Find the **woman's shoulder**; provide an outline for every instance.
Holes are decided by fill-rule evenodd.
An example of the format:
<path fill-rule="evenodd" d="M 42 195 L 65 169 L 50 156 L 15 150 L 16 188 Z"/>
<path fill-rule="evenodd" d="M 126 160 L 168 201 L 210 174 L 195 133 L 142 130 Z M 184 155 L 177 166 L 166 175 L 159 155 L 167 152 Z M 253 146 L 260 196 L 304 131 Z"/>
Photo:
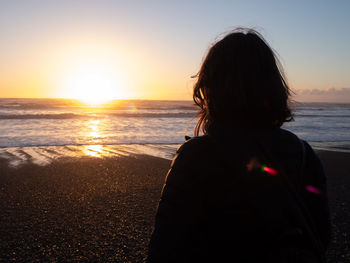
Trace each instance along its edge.
<path fill-rule="evenodd" d="M 301 152 L 301 146 L 304 141 L 301 140 L 297 135 L 290 131 L 286 130 L 282 128 L 277 128 L 265 131 L 264 131 L 259 134 L 257 134 L 258 139 L 264 143 L 269 148 L 278 152 L 287 152 L 292 153 L 292 152 L 300 154 Z"/>
<path fill-rule="evenodd" d="M 292 141 L 295 142 L 300 140 L 298 136 L 292 132 L 283 128 L 276 128 L 271 130 L 270 135 L 271 136 L 276 139 Z"/>
<path fill-rule="evenodd" d="M 315 153 L 311 146 L 310 145 L 307 141 L 300 138 L 297 135 L 290 131 L 286 130 L 282 128 L 281 128 L 274 130 L 274 131 L 271 135 L 271 137 L 275 139 L 277 142 L 281 144 L 281 146 L 286 145 L 290 146 L 292 148 L 296 148 L 300 150 L 301 149 L 305 154 L 309 154 L 314 155 Z M 293 144 L 296 147 L 292 147 Z"/>
<path fill-rule="evenodd" d="M 201 151 L 204 149 L 209 147 L 211 143 L 211 140 L 209 136 L 207 135 L 203 135 L 201 136 L 189 137 L 185 137 L 187 138 L 186 142 L 185 142 L 178 148 L 177 153 L 185 152 L 190 151 Z"/>
<path fill-rule="evenodd" d="M 295 134 L 290 131 L 280 128 L 275 130 L 264 138 L 265 140 L 265 145 L 269 145 L 269 147 L 272 151 L 277 159 L 281 160 L 282 163 L 286 161 L 291 162 L 296 161 L 300 167 L 306 166 L 311 169 L 322 170 L 322 164 L 317 154 L 313 149 L 308 142 L 300 138 Z"/>
<path fill-rule="evenodd" d="M 172 162 L 172 167 L 176 161 L 177 167 L 188 166 L 195 166 L 195 164 L 202 163 L 207 159 L 210 152 L 212 152 L 211 149 L 212 145 L 210 137 L 206 135 L 201 136 L 197 136 L 187 139 L 177 150 Z"/>

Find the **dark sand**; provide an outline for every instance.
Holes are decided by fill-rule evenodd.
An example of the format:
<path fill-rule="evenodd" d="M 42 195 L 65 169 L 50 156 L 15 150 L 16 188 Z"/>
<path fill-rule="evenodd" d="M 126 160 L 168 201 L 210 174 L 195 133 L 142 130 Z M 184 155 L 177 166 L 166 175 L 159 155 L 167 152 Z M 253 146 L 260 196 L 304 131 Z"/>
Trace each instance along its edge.
<path fill-rule="evenodd" d="M 104 159 L 83 158 L 57 161 L 44 167 L 33 165 L 26 165 L 16 169 L 8 169 L 5 163 L 0 164 L 0 262 L 142 262 L 146 254 L 149 240 L 154 222 L 154 216 L 165 175 L 169 166 L 168 160 L 147 156 L 135 156 Z"/>
<path fill-rule="evenodd" d="M 147 247 L 154 223 L 154 217 L 164 179 L 170 164 L 168 160 L 136 154 L 134 157 L 96 158 L 74 158 L 56 161 L 46 166 L 27 164 L 17 168 L 9 168 L 6 161 L 0 159 L 0 262 L 142 262 L 146 256 Z M 322 152 L 318 153 L 323 161 L 328 178 L 330 204 L 333 222 L 333 236 L 329 251 L 329 262 L 350 262 L 350 245 L 349 241 L 350 229 L 350 191 L 350 153 Z"/>
<path fill-rule="evenodd" d="M 328 249 L 328 262 L 346 263 L 350 263 L 350 153 L 331 152 L 325 151 L 319 151 L 318 154 L 323 163 L 328 180 L 328 190 L 329 204 L 331 212 L 332 226 L 332 237 L 330 245 Z"/>

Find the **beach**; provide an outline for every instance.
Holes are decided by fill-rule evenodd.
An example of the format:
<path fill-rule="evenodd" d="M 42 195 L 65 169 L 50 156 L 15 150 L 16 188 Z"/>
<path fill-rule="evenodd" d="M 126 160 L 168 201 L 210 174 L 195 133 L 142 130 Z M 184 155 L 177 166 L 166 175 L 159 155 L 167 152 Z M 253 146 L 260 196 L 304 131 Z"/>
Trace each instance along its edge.
<path fill-rule="evenodd" d="M 100 158 L 71 158 L 57 161 L 45 166 L 40 166 L 33 164 L 27 164 L 17 168 L 8 168 L 7 164 L 3 161 L 0 168 L 0 204 L 1 209 L 0 216 L 0 262 L 142 262 L 145 256 L 154 221 L 153 220 L 165 175 L 169 165 L 169 160 L 143 155 L 136 155 L 131 157 Z"/>
<path fill-rule="evenodd" d="M 40 165 L 29 162 L 13 168 L 6 159 L 0 159 L 0 262 L 143 262 L 147 254 L 147 247 L 154 223 L 154 218 L 165 176 L 170 164 L 169 160 L 147 155 L 134 154 L 127 156 L 115 156 L 99 158 L 94 156 L 60 158 L 44 165 Z M 332 220 L 332 239 L 328 252 L 328 262 L 350 262 L 350 224 L 348 218 L 350 218 L 350 153 L 326 151 L 318 151 L 328 177 L 328 190 Z"/>

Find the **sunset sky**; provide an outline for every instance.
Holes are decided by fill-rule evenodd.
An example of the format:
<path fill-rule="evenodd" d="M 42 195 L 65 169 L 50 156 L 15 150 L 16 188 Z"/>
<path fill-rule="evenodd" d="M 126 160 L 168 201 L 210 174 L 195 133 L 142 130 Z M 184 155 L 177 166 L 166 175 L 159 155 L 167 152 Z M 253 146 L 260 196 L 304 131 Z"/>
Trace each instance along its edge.
<path fill-rule="evenodd" d="M 279 54 L 291 88 L 298 93 L 297 99 L 304 100 L 350 102 L 350 1 L 248 1 L 183 1 L 141 1 L 73 0 L 67 1 L 1 0 L 0 8 L 0 97 L 63 97 L 89 99 L 121 98 L 150 99 L 190 99 L 193 80 L 189 77 L 198 71 L 202 59 L 211 43 L 221 35 L 237 26 L 253 27 L 259 31 Z"/>

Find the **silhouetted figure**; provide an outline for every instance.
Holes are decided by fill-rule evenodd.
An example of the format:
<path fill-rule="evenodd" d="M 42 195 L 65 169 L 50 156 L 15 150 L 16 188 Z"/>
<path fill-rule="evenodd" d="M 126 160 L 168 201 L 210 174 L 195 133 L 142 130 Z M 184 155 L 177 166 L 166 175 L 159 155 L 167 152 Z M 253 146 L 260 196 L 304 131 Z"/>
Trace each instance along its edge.
<path fill-rule="evenodd" d="M 288 103 L 290 91 L 283 74 L 282 68 L 272 50 L 260 35 L 255 30 L 238 28 L 227 35 L 211 47 L 197 75 L 197 81 L 194 87 L 193 99 L 200 109 L 199 120 L 195 129 L 195 137 L 186 141 L 178 150 L 167 176 L 156 216 L 155 228 L 149 246 L 148 262 L 325 262 L 324 254 L 329 241 L 330 229 L 328 204 L 326 192 L 326 180 L 321 163 L 310 146 L 292 133 L 280 128 L 284 123 L 293 119 Z M 200 130 L 205 135 L 199 136 Z"/>

